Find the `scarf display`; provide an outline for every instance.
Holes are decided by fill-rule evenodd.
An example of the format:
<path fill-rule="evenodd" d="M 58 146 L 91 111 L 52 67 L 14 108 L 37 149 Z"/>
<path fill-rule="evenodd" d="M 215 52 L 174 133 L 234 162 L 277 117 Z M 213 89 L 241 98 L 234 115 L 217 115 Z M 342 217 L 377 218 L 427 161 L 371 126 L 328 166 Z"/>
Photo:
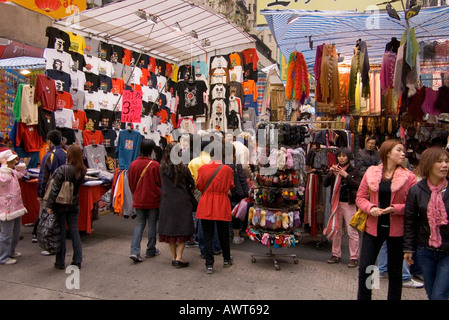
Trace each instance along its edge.
<path fill-rule="evenodd" d="M 286 96 L 287 100 L 294 100 L 298 101 L 303 105 L 305 101 L 309 97 L 310 91 L 310 87 L 306 62 L 304 56 L 301 52 L 294 51 L 290 55 L 289 60 L 287 81 L 286 88 Z"/>
<path fill-rule="evenodd" d="M 448 224 L 447 215 L 444 203 L 442 197 L 442 190 L 447 187 L 447 181 L 445 178 L 439 185 L 435 186 L 427 179 L 427 184 L 431 192 L 431 196 L 427 208 L 427 214 L 430 230 L 429 246 L 436 248 L 441 247 L 441 235 L 439 229 L 440 226 Z"/>
<path fill-rule="evenodd" d="M 341 183 L 342 176 L 339 174 L 337 174 L 334 184 L 333 189 L 333 194 L 331 202 L 332 205 L 331 210 L 331 215 L 328 222 L 327 226 L 323 231 L 324 235 L 329 239 L 332 239 L 336 234 L 338 230 L 339 230 L 337 213 L 340 195 Z M 347 166 L 346 166 L 341 169 L 346 170 Z"/>

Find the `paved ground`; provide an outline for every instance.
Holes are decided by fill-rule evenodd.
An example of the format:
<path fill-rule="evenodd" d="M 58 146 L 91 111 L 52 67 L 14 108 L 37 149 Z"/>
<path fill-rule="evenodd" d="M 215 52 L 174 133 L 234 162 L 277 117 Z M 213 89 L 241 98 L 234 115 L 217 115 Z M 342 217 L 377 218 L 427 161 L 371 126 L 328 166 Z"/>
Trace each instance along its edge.
<path fill-rule="evenodd" d="M 120 300 L 124 299 L 165 300 L 355 300 L 357 289 L 357 270 L 346 267 L 349 258 L 343 258 L 341 264 L 330 265 L 325 262 L 330 256 L 330 244 L 317 251 L 314 240 L 305 238 L 297 247 L 276 250 L 276 253 L 295 253 L 300 261 L 295 265 L 290 258 L 280 262 L 280 271 L 275 270 L 272 260 L 264 258 L 258 258 L 255 264 L 251 262 L 251 254 L 255 253 L 265 255 L 269 250 L 261 244 L 247 240 L 242 245 L 231 245 L 231 253 L 234 258 L 234 265 L 226 269 L 222 268 L 222 256 L 216 256 L 215 272 L 212 276 L 205 273 L 204 260 L 199 258 L 199 248 L 186 248 L 185 259 L 190 262 L 190 267 L 179 269 L 172 268 L 168 244 L 158 243 L 161 254 L 136 265 L 128 258 L 130 243 L 135 221 L 121 218 L 112 214 L 106 214 L 93 224 L 94 230 L 90 235 L 82 234 L 83 254 L 83 263 L 80 272 L 79 289 L 68 289 L 66 283 L 74 285 L 73 273 L 66 273 L 53 267 L 54 257 L 41 256 L 38 244 L 31 243 L 32 227 L 23 227 L 22 232 L 24 239 L 19 242 L 18 251 L 23 254 L 16 265 L 0 266 L 0 300 L 18 299 L 23 300 Z M 425 289 L 412 289 L 404 288 L 403 293 L 403 300 L 426 300 Z M 374 290 L 373 299 L 382 300 L 386 298 L 387 280 L 381 280 L 380 289 Z M 71 263 L 71 243 L 68 239 L 68 255 L 65 262 Z M 342 252 L 347 256 L 348 249 L 346 244 Z"/>

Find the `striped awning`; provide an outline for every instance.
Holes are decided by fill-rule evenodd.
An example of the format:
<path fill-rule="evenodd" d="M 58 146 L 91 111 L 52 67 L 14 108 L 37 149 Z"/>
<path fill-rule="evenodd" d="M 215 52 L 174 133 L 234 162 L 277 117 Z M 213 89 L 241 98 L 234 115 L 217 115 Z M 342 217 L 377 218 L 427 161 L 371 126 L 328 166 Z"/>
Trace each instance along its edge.
<path fill-rule="evenodd" d="M 377 12 L 321 11 L 295 10 L 265 10 L 260 12 L 265 16 L 269 27 L 281 51 L 287 60 L 293 51 L 299 51 L 304 54 L 310 72 L 312 73 L 316 55 L 316 47 L 322 43 L 335 44 L 338 51 L 344 58 L 344 62 L 349 64 L 353 55 L 353 49 L 357 40 L 361 39 L 367 43 L 370 64 L 381 64 L 386 44 L 395 36 L 399 41 L 406 28 L 406 22 L 403 11 L 398 12 L 401 20 L 392 19 L 384 9 Z M 418 15 L 409 20 L 410 27 L 415 29 L 418 42 L 425 41 L 446 41 L 449 37 L 449 6 L 422 8 Z M 313 48 L 309 49 L 312 41 Z"/>
<path fill-rule="evenodd" d="M 41 58 L 31 57 L 13 57 L 15 58 L 4 59 L 0 59 L 0 69 L 44 69 L 45 67 L 45 59 Z"/>

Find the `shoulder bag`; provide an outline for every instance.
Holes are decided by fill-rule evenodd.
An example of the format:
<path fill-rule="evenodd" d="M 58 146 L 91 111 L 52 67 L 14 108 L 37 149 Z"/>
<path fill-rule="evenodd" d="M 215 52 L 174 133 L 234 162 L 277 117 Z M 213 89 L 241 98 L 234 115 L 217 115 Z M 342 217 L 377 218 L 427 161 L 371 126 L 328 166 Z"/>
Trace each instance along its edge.
<path fill-rule="evenodd" d="M 67 179 L 67 165 L 64 165 L 64 181 L 62 184 L 58 194 L 55 200 L 55 202 L 59 204 L 70 205 L 73 203 L 73 191 L 74 187 L 72 182 L 68 180 Z M 44 201 L 47 201 L 53 185 L 54 181 L 54 174 L 53 174 L 47 186 L 47 188 L 45 194 L 43 198 Z"/>
<path fill-rule="evenodd" d="M 212 181 L 217 174 L 224 165 L 222 163 L 215 171 L 207 183 L 205 187 L 203 192 L 202 192 L 196 188 L 194 190 L 192 196 L 191 196 L 189 192 L 189 195 L 191 198 L 194 208 L 196 208 L 199 202 L 202 195 L 203 194 L 205 193 L 209 186 Z M 193 195 L 193 199 L 192 197 Z"/>

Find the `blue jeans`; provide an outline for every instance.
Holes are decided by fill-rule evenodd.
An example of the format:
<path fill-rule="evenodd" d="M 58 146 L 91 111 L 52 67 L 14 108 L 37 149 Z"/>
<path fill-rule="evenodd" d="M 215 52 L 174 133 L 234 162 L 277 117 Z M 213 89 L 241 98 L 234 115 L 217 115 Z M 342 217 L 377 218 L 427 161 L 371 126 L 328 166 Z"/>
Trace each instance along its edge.
<path fill-rule="evenodd" d="M 449 296 L 449 252 L 445 251 L 438 251 L 419 246 L 417 247 L 417 255 L 420 262 L 424 277 L 424 286 L 429 300 L 448 300 Z"/>
<path fill-rule="evenodd" d="M 137 224 L 134 230 L 131 245 L 131 255 L 140 255 L 141 247 L 141 242 L 144 230 L 146 225 L 148 219 L 148 240 L 146 252 L 145 256 L 154 256 L 156 252 L 156 233 L 157 223 L 159 216 L 159 209 L 136 209 L 137 220 Z"/>
<path fill-rule="evenodd" d="M 1 230 L 0 235 L 0 264 L 4 264 L 14 255 L 16 246 L 18 245 L 21 229 L 21 217 L 12 220 L 0 221 Z"/>
<path fill-rule="evenodd" d="M 56 255 L 56 264 L 63 266 L 65 266 L 66 246 L 66 225 L 67 223 L 69 233 L 72 243 L 73 250 L 73 254 L 72 263 L 81 264 L 82 260 L 82 247 L 79 233 L 78 228 L 79 206 L 77 205 L 75 206 L 55 206 L 54 211 L 58 219 L 61 231 L 61 246 L 60 250 Z"/>
<path fill-rule="evenodd" d="M 388 259 L 387 244 L 388 243 L 384 242 L 381 248 L 377 258 L 377 265 L 379 269 L 379 274 L 384 274 L 388 273 Z M 403 260 L 402 273 L 402 280 L 405 281 L 411 280 L 412 277 L 410 272 L 410 268 L 408 264 L 404 261 Z"/>

